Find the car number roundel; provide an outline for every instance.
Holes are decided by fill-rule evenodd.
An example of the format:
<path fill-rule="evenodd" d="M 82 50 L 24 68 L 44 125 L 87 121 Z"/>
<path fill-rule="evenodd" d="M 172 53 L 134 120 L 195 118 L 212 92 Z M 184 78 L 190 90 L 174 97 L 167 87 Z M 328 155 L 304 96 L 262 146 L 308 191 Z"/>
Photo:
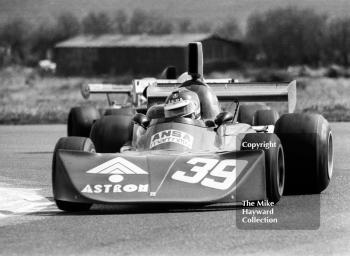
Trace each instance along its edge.
<path fill-rule="evenodd" d="M 180 170 L 175 171 L 171 178 L 175 180 L 194 184 L 199 183 L 204 186 L 220 190 L 225 190 L 231 187 L 242 170 L 247 163 L 247 161 L 242 160 L 238 169 L 236 159 L 227 159 L 223 160 L 195 157 L 186 162 L 189 165 L 193 167 L 186 171 Z"/>

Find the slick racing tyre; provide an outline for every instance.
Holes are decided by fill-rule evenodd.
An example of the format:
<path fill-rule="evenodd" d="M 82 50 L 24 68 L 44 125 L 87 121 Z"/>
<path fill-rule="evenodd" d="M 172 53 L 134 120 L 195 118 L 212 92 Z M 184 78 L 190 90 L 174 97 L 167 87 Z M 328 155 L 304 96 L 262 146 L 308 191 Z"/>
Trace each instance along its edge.
<path fill-rule="evenodd" d="M 328 185 L 332 176 L 333 166 L 333 141 L 331 129 L 329 124 L 325 118 L 318 114 L 285 114 L 277 122 L 275 128 L 275 132 L 281 140 L 285 152 L 286 172 L 286 192 L 289 194 L 312 194 L 322 192 Z"/>
<path fill-rule="evenodd" d="M 52 174 L 53 194 L 55 198 L 56 192 L 56 188 L 63 184 L 57 184 L 56 177 L 62 174 L 58 173 L 59 171 L 56 165 L 56 159 L 58 150 L 63 149 L 68 150 L 72 150 L 88 152 L 95 152 L 95 148 L 92 142 L 89 138 L 77 137 L 63 137 L 65 138 L 60 138 L 55 147 L 53 156 L 52 165 Z M 55 201 L 57 206 L 60 210 L 73 212 L 80 211 L 84 211 L 89 210 L 92 204 L 83 203 L 79 203 L 64 201 L 55 199 Z"/>
<path fill-rule="evenodd" d="M 85 106 L 83 107 L 75 107 L 71 109 L 68 116 L 67 131 L 68 136 L 72 136 L 89 137 L 90 131 L 93 123 L 100 118 L 100 114 L 99 112 L 95 107 L 91 106 Z"/>
<path fill-rule="evenodd" d="M 90 137 L 94 143 L 97 152 L 102 153 L 112 153 L 119 152 L 121 147 L 127 142 L 131 140 L 132 134 L 132 116 L 128 115 L 113 115 L 109 116 L 105 116 L 100 119 L 96 121 L 92 128 L 91 132 Z"/>
<path fill-rule="evenodd" d="M 255 126 L 274 125 L 276 125 L 275 124 L 279 118 L 279 115 L 277 111 L 272 109 L 268 110 L 259 110 L 254 113 L 252 122 L 254 126 Z"/>
<path fill-rule="evenodd" d="M 238 114 L 237 118 L 237 122 L 242 123 L 246 123 L 252 125 L 253 123 L 253 117 L 256 111 L 261 110 L 265 110 L 270 108 L 264 104 L 243 104 L 239 106 Z"/>
<path fill-rule="evenodd" d="M 284 190 L 285 174 L 285 168 L 283 148 L 281 143 L 279 139 L 275 134 L 261 133 L 250 133 L 246 134 L 242 141 L 241 150 L 253 150 L 253 148 L 249 147 L 253 143 L 262 143 L 272 145 L 271 147 L 260 148 L 265 151 L 266 183 L 266 190 L 268 201 L 276 203 L 280 200 Z"/>

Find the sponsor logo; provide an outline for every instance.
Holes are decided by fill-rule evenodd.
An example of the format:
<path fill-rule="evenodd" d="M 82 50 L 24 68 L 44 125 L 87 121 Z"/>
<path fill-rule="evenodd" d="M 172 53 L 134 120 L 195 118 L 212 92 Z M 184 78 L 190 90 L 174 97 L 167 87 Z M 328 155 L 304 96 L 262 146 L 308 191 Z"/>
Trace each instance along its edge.
<path fill-rule="evenodd" d="M 123 181 L 125 175 L 144 175 L 149 173 L 138 166 L 131 162 L 121 157 L 117 157 L 87 171 L 87 173 L 92 174 L 102 174 L 109 175 L 108 180 L 112 183 L 118 183 Z M 134 192 L 148 192 L 149 184 L 92 184 L 94 185 L 88 184 L 81 190 L 82 193 L 95 194 L 106 193 L 104 194 L 113 193 L 120 193 L 125 192 L 129 193 Z"/>
<path fill-rule="evenodd" d="M 170 142 L 180 144 L 190 149 L 192 149 L 193 141 L 194 140 L 193 136 L 187 133 L 178 130 L 174 130 L 170 129 L 172 130 L 164 130 L 153 135 L 152 135 L 151 139 L 150 148 L 152 148 L 158 145 Z"/>
<path fill-rule="evenodd" d="M 123 181 L 124 178 L 123 175 L 138 174 L 148 174 L 148 172 L 147 172 L 136 165 L 125 159 L 121 157 L 117 157 L 115 158 L 110 160 L 94 168 L 87 171 L 87 173 L 94 174 L 110 174 L 109 178 L 108 178 L 110 182 L 117 183 Z"/>
<path fill-rule="evenodd" d="M 95 194 L 106 193 L 104 194 L 111 193 L 118 193 L 125 192 L 129 193 L 134 192 L 148 192 L 148 189 L 149 185 L 147 184 L 137 184 L 139 185 L 133 184 L 122 185 L 118 184 L 117 185 L 111 184 L 99 184 L 93 185 L 87 184 L 81 191 L 82 193 Z"/>

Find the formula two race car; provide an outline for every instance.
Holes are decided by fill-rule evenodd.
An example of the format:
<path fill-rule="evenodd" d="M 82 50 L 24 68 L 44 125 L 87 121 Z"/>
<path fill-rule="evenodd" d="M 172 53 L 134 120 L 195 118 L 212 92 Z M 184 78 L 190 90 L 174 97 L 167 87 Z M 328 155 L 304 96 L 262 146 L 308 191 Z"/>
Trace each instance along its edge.
<path fill-rule="evenodd" d="M 293 114 L 296 103 L 296 83 L 236 83 L 228 79 L 217 79 L 204 84 L 203 71 L 202 47 L 200 43 L 190 43 L 189 48 L 189 79 L 182 84 L 175 80 L 138 80 L 133 83 L 147 83 L 148 87 L 146 93 L 148 108 L 146 114 L 136 113 L 131 121 L 123 115 L 103 116 L 93 124 L 89 138 L 85 137 L 70 137 L 62 138 L 57 142 L 53 155 L 52 174 L 54 199 L 59 209 L 66 211 L 77 211 L 88 210 L 93 203 L 114 204 L 189 204 L 204 205 L 224 203 L 229 204 L 238 204 L 245 200 L 267 200 L 277 203 L 283 193 L 296 194 L 320 193 L 327 187 L 332 176 L 333 162 L 333 152 L 332 135 L 329 124 L 321 115 L 301 114 Z M 279 117 L 276 111 L 265 108 L 255 111 L 252 118 L 254 125 L 236 122 L 239 102 L 248 102 L 287 101 L 289 113 Z M 187 100 L 177 100 L 182 90 L 186 90 L 197 95 L 200 103 L 200 119 L 181 116 L 171 117 L 167 114 L 170 108 L 165 101 L 182 105 Z M 228 101 L 237 103 L 233 113 L 221 110 L 221 104 Z"/>
<path fill-rule="evenodd" d="M 155 78 L 147 78 L 139 80 L 134 80 L 132 84 L 95 83 L 82 84 L 81 89 L 81 93 L 84 99 L 89 99 L 91 94 L 106 94 L 108 103 L 108 106 L 103 108 L 98 109 L 92 105 L 79 106 L 71 108 L 68 115 L 67 126 L 67 136 L 76 136 L 89 137 L 92 125 L 97 120 L 103 116 L 116 115 L 120 116 L 121 115 L 131 118 L 138 112 L 142 113 L 146 113 L 147 109 L 145 105 L 145 99 L 144 95 L 145 89 L 150 83 L 155 81 Z M 176 79 L 176 68 L 173 66 L 168 66 L 163 71 L 160 76 L 165 81 L 168 79 Z M 116 101 L 112 99 L 115 95 L 119 96 Z"/>
<path fill-rule="evenodd" d="M 108 106 L 98 110 L 95 106 L 89 105 L 70 108 L 67 124 L 67 132 L 68 136 L 77 136 L 88 137 L 94 122 L 103 116 L 114 115 L 124 115 L 132 117 L 142 105 L 142 96 L 143 88 L 135 84 L 129 85 L 119 85 L 107 83 L 92 83 L 88 84 L 82 84 L 81 91 L 83 98 L 88 99 L 91 94 L 106 94 L 108 102 Z M 123 98 L 125 99 L 121 102 L 112 99 L 111 95 L 119 94 L 119 100 Z"/>

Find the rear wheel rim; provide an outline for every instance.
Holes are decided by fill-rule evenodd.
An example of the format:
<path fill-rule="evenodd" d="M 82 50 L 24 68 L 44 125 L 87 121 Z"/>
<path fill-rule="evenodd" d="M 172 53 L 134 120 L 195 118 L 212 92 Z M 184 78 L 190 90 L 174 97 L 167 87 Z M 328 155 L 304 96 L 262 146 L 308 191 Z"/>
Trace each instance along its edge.
<path fill-rule="evenodd" d="M 278 151 L 278 162 L 277 179 L 277 187 L 279 195 L 282 195 L 283 193 L 284 188 L 285 174 L 285 169 L 284 158 L 283 149 L 280 147 Z"/>
<path fill-rule="evenodd" d="M 327 154 L 328 152 L 327 161 L 327 170 L 328 178 L 331 179 L 333 172 L 333 143 L 332 134 L 330 131 L 328 138 L 328 149 Z"/>

